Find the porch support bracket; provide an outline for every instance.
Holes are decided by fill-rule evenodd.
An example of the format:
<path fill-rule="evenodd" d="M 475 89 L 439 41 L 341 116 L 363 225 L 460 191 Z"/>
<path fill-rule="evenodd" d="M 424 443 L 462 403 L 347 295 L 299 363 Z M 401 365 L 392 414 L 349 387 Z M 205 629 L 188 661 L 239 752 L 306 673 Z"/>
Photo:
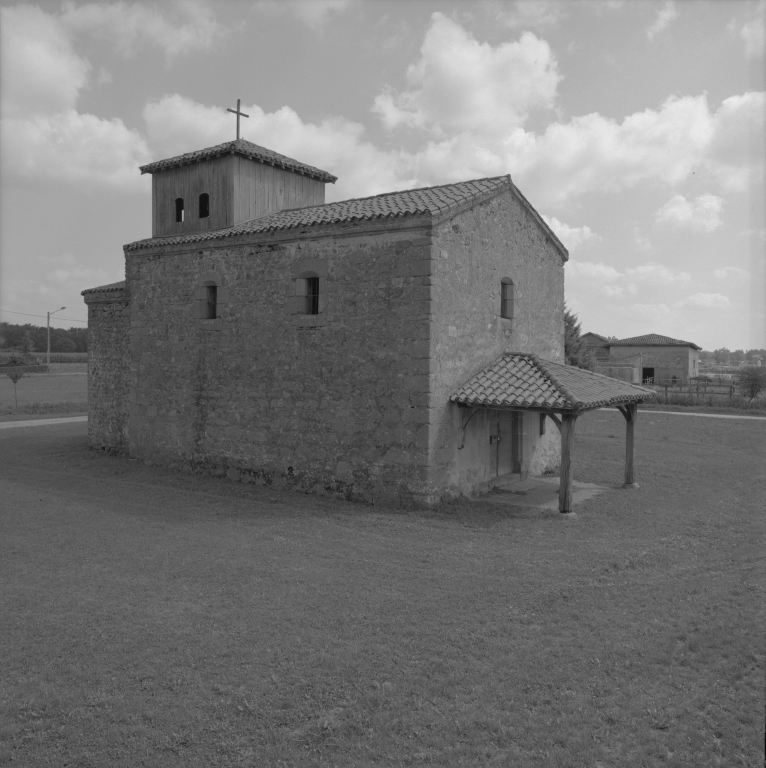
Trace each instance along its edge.
<path fill-rule="evenodd" d="M 461 421 L 458 442 L 458 449 L 462 449 L 464 446 L 466 426 L 473 417 L 480 409 L 477 407 L 460 406 Z"/>

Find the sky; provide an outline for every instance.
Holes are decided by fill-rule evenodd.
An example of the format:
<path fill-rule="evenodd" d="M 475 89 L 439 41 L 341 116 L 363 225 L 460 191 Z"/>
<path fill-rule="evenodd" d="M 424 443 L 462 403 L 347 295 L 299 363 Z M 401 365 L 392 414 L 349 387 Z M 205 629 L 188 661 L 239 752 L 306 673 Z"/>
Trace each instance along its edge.
<path fill-rule="evenodd" d="M 83 326 L 88 315 L 80 291 L 124 278 L 123 244 L 151 236 L 151 177 L 138 172 L 139 165 L 234 139 L 236 118 L 225 110 L 242 100 L 242 137 L 339 176 L 327 189 L 327 202 L 383 192 L 507 174 L 567 246 L 566 301 L 587 331 L 620 338 L 655 333 L 691 341 L 706 349 L 766 347 L 764 152 L 764 2 L 760 0 L 591 0 L 547 1 L 311 0 L 14 3 L 0 0 L 0 321 L 44 324 L 47 312 L 66 307 L 50 320 L 55 327 Z"/>

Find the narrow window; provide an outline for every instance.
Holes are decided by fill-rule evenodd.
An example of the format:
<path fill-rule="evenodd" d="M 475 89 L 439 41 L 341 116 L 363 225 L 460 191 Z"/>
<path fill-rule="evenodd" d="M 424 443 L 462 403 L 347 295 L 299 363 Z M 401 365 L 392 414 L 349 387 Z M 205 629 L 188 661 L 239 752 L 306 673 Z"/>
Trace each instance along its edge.
<path fill-rule="evenodd" d="M 515 287 L 512 280 L 509 278 L 503 278 L 501 282 L 501 317 L 511 319 L 514 317 L 515 305 Z"/>
<path fill-rule="evenodd" d="M 183 198 L 176 198 L 175 203 L 175 222 L 184 222 L 184 202 Z"/>
<path fill-rule="evenodd" d="M 208 285 L 207 287 L 206 319 L 216 319 L 217 315 L 217 286 L 213 285 Z"/>
<path fill-rule="evenodd" d="M 199 218 L 207 218 L 209 215 L 209 197 L 208 193 L 204 193 L 199 196 Z"/>
<path fill-rule="evenodd" d="M 546 433 L 546 421 L 547 417 L 545 413 L 539 413 L 539 432 L 540 436 L 545 435 Z"/>
<path fill-rule="evenodd" d="M 319 277 L 310 277 L 306 279 L 306 297 L 305 314 L 309 314 L 314 315 L 319 314 Z"/>

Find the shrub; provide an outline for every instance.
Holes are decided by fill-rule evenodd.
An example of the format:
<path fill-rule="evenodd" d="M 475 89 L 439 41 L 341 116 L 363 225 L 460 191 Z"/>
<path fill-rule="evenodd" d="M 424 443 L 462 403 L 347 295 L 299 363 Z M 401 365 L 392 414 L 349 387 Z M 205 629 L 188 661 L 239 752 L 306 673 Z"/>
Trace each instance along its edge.
<path fill-rule="evenodd" d="M 762 391 L 766 390 L 766 368 L 754 366 L 749 366 L 740 370 L 737 374 L 737 381 L 741 392 L 743 396 L 748 397 L 751 401 L 759 395 Z"/>

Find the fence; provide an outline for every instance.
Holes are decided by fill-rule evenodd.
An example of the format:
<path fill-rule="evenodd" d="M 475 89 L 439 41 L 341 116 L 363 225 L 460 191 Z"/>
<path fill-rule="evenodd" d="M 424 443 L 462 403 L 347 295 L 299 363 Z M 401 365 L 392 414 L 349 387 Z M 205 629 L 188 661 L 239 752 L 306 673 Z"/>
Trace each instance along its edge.
<path fill-rule="evenodd" d="M 658 394 L 655 402 L 686 404 L 726 405 L 741 400 L 741 394 L 738 386 L 724 377 L 710 377 L 690 379 L 685 386 L 674 382 L 650 381 L 641 385 L 653 390 Z"/>

